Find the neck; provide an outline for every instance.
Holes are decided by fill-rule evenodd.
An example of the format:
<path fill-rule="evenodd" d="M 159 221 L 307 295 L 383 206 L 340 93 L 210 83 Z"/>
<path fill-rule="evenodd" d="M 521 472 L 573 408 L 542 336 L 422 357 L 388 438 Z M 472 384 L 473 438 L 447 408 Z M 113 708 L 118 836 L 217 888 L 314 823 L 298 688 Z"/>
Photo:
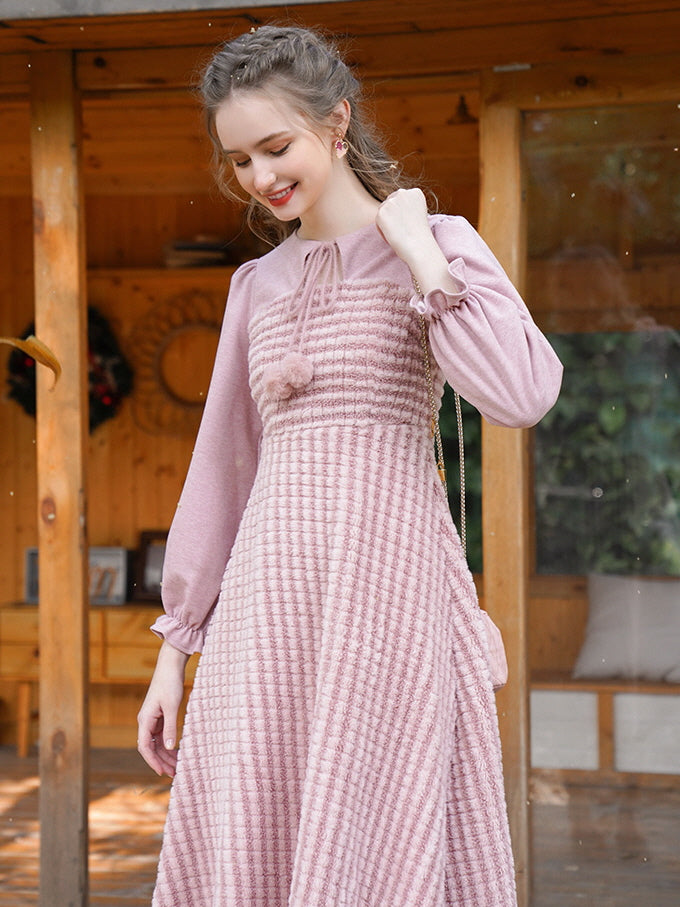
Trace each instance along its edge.
<path fill-rule="evenodd" d="M 338 236 L 350 233 L 374 223 L 380 202 L 371 196 L 344 160 L 337 162 L 337 169 L 335 177 L 331 182 L 319 204 L 302 219 L 298 234 L 302 239 L 331 240 Z"/>

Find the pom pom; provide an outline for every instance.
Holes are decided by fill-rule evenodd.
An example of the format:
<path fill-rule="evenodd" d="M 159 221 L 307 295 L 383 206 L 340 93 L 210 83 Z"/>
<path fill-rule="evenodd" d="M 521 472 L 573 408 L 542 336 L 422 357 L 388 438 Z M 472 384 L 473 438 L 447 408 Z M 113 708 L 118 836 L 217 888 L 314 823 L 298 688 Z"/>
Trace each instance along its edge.
<path fill-rule="evenodd" d="M 284 400 L 289 398 L 295 393 L 305 388 L 312 380 L 314 369 L 312 359 L 298 352 L 290 352 L 278 363 L 269 364 L 264 370 L 263 377 L 265 394 L 270 398 L 276 400 Z"/>
<path fill-rule="evenodd" d="M 283 380 L 290 384 L 295 391 L 300 390 L 309 384 L 313 376 L 314 369 L 312 360 L 308 357 L 298 352 L 290 352 L 284 358 L 281 363 L 282 374 Z"/>

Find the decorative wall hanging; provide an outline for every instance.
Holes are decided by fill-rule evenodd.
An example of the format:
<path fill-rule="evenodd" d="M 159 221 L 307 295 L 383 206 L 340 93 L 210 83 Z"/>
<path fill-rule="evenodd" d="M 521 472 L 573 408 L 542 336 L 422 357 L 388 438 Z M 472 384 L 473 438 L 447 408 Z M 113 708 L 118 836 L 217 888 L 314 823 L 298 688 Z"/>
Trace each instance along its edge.
<path fill-rule="evenodd" d="M 132 369 L 123 355 L 106 318 L 93 307 L 88 307 L 88 371 L 89 393 L 89 431 L 94 431 L 99 425 L 115 416 L 123 400 L 132 391 L 133 377 Z M 17 401 L 27 414 L 36 416 L 36 375 L 35 360 L 25 349 L 12 350 L 8 363 L 9 398 Z M 21 337 L 26 338 L 33 336 L 34 326 L 32 322 Z"/>
<path fill-rule="evenodd" d="M 132 403 L 135 420 L 140 428 L 153 434 L 182 435 L 195 434 L 201 417 L 218 342 L 225 300 L 204 292 L 192 290 L 172 297 L 148 311 L 134 326 L 129 343 L 135 367 L 135 392 Z"/>

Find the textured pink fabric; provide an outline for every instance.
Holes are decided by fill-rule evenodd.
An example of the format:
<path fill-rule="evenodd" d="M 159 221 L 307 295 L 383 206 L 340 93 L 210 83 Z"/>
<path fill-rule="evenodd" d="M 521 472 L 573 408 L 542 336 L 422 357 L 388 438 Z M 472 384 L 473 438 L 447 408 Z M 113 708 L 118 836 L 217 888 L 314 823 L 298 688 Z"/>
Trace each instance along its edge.
<path fill-rule="evenodd" d="M 205 415 L 168 545 L 162 588 L 167 612 L 154 629 L 188 652 L 205 643 L 189 705 L 164 838 L 154 902 L 157 907 L 207 905 L 317 907 L 510 907 L 515 904 L 513 865 L 507 827 L 497 724 L 481 611 L 434 463 L 417 315 L 410 306 L 410 274 L 372 226 L 328 244 L 290 238 L 270 254 L 241 268 L 234 278 Z M 463 220 L 434 218 L 436 237 L 465 261 L 470 294 L 432 322 L 429 334 L 445 373 L 460 379 L 472 358 L 480 362 L 465 379 L 472 402 L 488 402 L 492 417 L 512 424 L 536 421 L 554 400 L 559 386 L 560 366 L 482 241 Z M 292 353 L 311 359 L 311 380 L 284 399 L 268 391 L 266 371 Z M 321 271 L 338 276 L 300 290 L 302 271 Z M 441 391 L 443 372 L 434 367 L 436 388 Z M 497 365 L 485 360 L 502 349 Z"/>
<path fill-rule="evenodd" d="M 412 281 L 408 270 L 372 225 L 329 243 L 300 240 L 295 234 L 262 259 L 245 264 L 233 275 L 212 380 L 191 464 L 168 540 L 163 579 L 163 601 L 166 612 L 154 625 L 154 631 L 187 654 L 202 650 L 205 625 L 219 592 L 221 579 L 255 475 L 262 427 L 260 414 L 250 392 L 248 358 L 250 321 L 255 311 L 265 310 L 273 301 L 284 298 L 290 303 L 291 321 L 282 348 L 270 360 L 278 364 L 290 350 L 313 307 L 320 316 L 329 304 L 327 271 L 336 277 L 340 266 L 346 285 L 374 287 L 375 292 L 407 292 L 407 304 L 412 298 Z M 517 427 L 533 425 L 555 404 L 563 368 L 490 250 L 464 218 L 439 215 L 430 218 L 435 236 L 450 261 L 464 260 L 465 275 L 456 262 L 455 274 L 464 277 L 470 293 L 465 301 L 452 300 L 451 309 L 430 322 L 430 341 L 436 358 L 447 381 L 490 422 Z M 314 307 L 307 295 L 310 270 L 322 279 Z M 396 391 L 413 377 L 399 373 L 393 378 Z M 352 335 L 353 311 L 342 331 L 350 339 Z"/>

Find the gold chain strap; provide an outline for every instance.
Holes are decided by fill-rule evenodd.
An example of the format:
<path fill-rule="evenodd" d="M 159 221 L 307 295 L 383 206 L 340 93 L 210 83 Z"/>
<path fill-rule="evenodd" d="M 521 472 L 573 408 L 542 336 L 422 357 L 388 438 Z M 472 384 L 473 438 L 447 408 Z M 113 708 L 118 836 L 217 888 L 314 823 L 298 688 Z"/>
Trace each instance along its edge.
<path fill-rule="evenodd" d="M 431 436 L 435 441 L 436 460 L 439 476 L 446 489 L 447 480 L 439 422 L 432 378 L 426 322 L 424 316 L 420 314 L 420 338 L 423 355 L 426 382 L 431 413 Z"/>
<path fill-rule="evenodd" d="M 426 381 L 431 412 L 431 432 L 435 442 L 436 458 L 438 473 L 446 490 L 446 471 L 439 422 L 439 416 L 435 398 L 432 376 L 426 319 L 420 314 L 420 338 L 424 364 Z M 465 454 L 461 403 L 459 394 L 454 390 L 459 451 L 460 495 L 460 536 L 463 552 L 466 553 L 466 521 L 465 500 L 466 496 L 465 475 Z M 414 286 L 418 294 L 422 295 L 418 282 L 413 278 Z"/>

